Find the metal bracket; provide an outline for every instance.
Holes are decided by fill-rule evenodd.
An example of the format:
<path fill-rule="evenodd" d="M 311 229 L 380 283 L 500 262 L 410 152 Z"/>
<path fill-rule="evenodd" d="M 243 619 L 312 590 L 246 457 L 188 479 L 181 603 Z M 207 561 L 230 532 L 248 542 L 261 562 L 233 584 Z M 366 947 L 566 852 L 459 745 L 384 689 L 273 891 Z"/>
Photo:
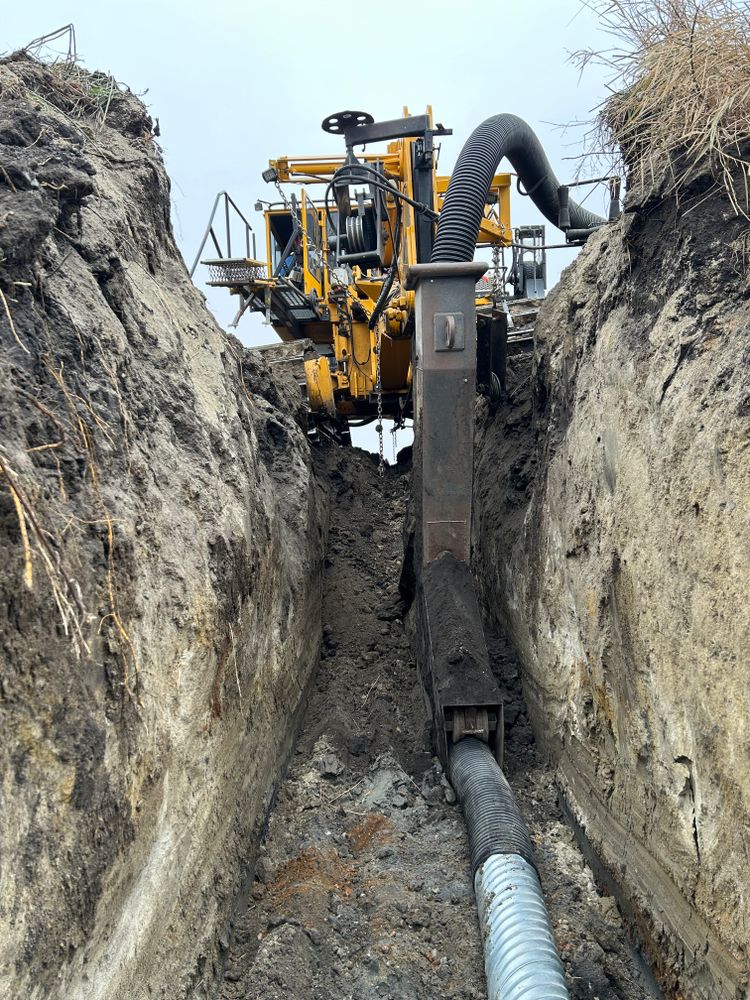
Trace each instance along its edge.
<path fill-rule="evenodd" d="M 417 546 L 419 560 L 424 566 L 446 550 L 468 564 L 470 557 L 473 463 L 473 411 L 476 388 L 476 325 L 475 284 L 488 267 L 484 262 L 414 264 L 407 272 L 405 288 L 416 288 L 414 372 L 415 417 L 419 441 L 416 460 L 419 466 L 421 533 Z"/>
<path fill-rule="evenodd" d="M 450 135 L 453 131 L 438 124 L 433 128 L 430 127 L 430 120 L 428 115 L 416 115 L 398 119 L 376 122 L 367 122 L 359 124 L 344 122 L 342 129 L 347 147 L 357 146 L 377 142 L 412 137 L 419 137 L 429 133 L 433 135 Z"/>
<path fill-rule="evenodd" d="M 503 751 L 503 713 L 502 696 L 492 673 L 472 576 L 468 566 L 448 553 L 444 553 L 420 571 L 417 609 L 417 656 L 422 680 L 432 711 L 436 749 L 443 764 L 447 767 L 449 744 L 471 734 L 487 742 L 501 764 Z"/>

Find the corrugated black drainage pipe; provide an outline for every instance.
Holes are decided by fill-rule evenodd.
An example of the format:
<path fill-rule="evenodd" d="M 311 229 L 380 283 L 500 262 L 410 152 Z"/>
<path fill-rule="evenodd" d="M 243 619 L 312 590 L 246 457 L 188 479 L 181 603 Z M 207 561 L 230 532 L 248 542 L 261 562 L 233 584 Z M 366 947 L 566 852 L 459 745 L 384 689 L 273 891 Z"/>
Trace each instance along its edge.
<path fill-rule="evenodd" d="M 476 128 L 464 145 L 452 174 L 439 218 L 435 242 L 431 258 L 432 262 L 460 262 L 473 260 L 476 242 L 490 184 L 500 162 L 504 157 L 509 160 L 528 194 L 545 217 L 557 227 L 560 221 L 559 183 L 537 136 L 525 121 L 515 115 L 501 114 L 489 118 Z M 606 223 L 606 219 L 584 208 L 570 198 L 566 220 L 574 230 L 590 230 Z"/>
<path fill-rule="evenodd" d="M 509 785 L 487 744 L 473 737 L 466 737 L 451 747 L 449 757 L 449 777 L 462 804 L 469 834 L 473 876 L 485 954 L 485 967 L 489 1000 L 569 1000 L 563 969 L 555 946 L 535 864 L 530 836 Z"/>

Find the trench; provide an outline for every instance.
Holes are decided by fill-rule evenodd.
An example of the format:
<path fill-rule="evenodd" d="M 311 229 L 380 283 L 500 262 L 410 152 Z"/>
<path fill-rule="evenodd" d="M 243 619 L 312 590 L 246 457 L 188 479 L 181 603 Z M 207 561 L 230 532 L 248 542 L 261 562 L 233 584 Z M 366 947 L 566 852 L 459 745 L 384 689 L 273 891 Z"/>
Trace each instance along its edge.
<path fill-rule="evenodd" d="M 169 185 L 147 111 L 132 92 L 112 87 L 106 120 L 50 67 L 20 52 L 0 60 L 0 424 L 0 646 L 0 888 L 0 995 L 26 1000 L 403 998 L 486 996 L 463 816 L 437 762 L 410 645 L 410 620 L 397 592 L 410 470 L 398 465 L 380 479 L 372 455 L 332 446 L 308 448 L 305 409 L 296 381 L 219 329 L 187 275 L 169 223 Z M 665 177 L 630 197 L 622 220 L 594 238 L 546 300 L 534 330 L 534 357 L 509 359 L 504 409 L 477 401 L 474 570 L 506 713 L 506 771 L 529 829 L 571 997 L 605 999 L 659 996 L 627 928 L 637 928 L 657 959 L 665 994 L 712 1000 L 746 996 L 748 979 L 747 845 L 748 737 L 747 604 L 749 472 L 746 222 L 719 191 L 707 162 L 677 199 Z M 319 604 L 326 508 L 330 513 L 322 623 Z M 98 95 L 102 81 L 76 66 L 76 77 Z M 571 823 L 589 835 L 593 851 L 580 850 Z M 558 803 L 557 785 L 566 790 L 571 826 Z"/>
<path fill-rule="evenodd" d="M 408 614 L 397 589 L 402 555 L 402 523 L 411 482 L 408 466 L 389 467 L 380 479 L 373 455 L 330 445 L 315 450 L 316 469 L 329 494 L 330 525 L 323 594 L 323 646 L 283 781 L 279 784 L 248 886 L 223 942 L 222 976 L 215 1000 L 350 998 L 483 1000 L 486 996 L 482 949 L 471 880 L 467 837 L 457 799 L 432 751 L 429 718 L 411 651 Z M 555 934 L 572 998 L 637 999 L 657 996 L 612 897 L 598 893 L 593 875 L 560 811 L 551 768 L 537 751 L 522 696 L 518 661 L 506 640 L 496 631 L 488 633 L 492 663 L 505 693 L 507 771 L 533 839 Z"/>

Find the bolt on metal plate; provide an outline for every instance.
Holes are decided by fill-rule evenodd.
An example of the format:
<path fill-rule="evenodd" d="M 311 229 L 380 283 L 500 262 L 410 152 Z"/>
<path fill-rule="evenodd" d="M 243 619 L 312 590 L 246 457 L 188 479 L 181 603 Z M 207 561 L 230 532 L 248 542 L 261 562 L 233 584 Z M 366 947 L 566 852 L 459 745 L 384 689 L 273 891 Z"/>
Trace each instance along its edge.
<path fill-rule="evenodd" d="M 434 318 L 434 328 L 435 352 L 448 351 L 461 351 L 465 349 L 465 342 L 464 315 L 460 311 L 450 313 L 435 313 Z"/>

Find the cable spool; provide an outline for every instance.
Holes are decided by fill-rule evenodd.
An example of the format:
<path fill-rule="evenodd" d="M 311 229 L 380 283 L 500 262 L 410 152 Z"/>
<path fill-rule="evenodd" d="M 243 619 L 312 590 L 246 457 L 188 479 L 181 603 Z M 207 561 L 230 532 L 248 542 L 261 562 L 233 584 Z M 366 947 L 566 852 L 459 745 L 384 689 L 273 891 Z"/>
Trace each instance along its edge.
<path fill-rule="evenodd" d="M 345 223 L 348 253 L 369 253 L 377 250 L 377 242 L 374 223 L 370 211 L 362 215 L 358 214 L 347 217 Z"/>

